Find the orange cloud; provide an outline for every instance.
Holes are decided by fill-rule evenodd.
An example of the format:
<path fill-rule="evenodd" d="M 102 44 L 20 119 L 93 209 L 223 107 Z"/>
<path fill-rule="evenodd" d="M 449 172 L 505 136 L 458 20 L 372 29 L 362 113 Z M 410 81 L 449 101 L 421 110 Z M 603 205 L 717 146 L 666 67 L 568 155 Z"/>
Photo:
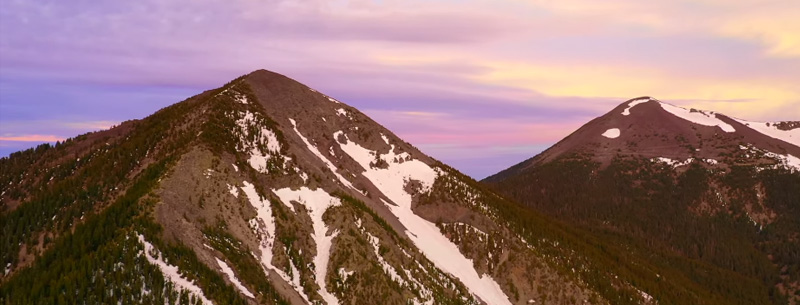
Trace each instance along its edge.
<path fill-rule="evenodd" d="M 665 101 L 672 101 L 688 106 L 718 111 L 726 114 L 753 120 L 761 120 L 775 115 L 774 110 L 786 108 L 797 103 L 800 98 L 800 90 L 789 80 L 777 78 L 750 79 L 744 80 L 713 78 L 691 75 L 673 74 L 650 67 L 639 67 L 619 65 L 593 66 L 569 65 L 556 63 L 506 62 L 499 61 L 488 64 L 493 67 L 492 72 L 474 76 L 474 80 L 480 83 L 511 86 L 540 92 L 549 96 L 600 97 L 614 97 L 622 100 L 636 96 L 649 95 Z"/>

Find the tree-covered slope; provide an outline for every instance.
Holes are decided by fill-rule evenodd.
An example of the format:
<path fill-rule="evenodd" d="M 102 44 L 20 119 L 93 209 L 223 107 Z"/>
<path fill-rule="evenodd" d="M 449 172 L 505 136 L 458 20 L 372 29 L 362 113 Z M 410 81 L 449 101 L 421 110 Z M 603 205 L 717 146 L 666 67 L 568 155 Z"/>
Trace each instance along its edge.
<path fill-rule="evenodd" d="M 637 103 L 635 99 L 623 104 L 608 114 L 592 121 L 552 148 L 535 157 L 485 180 L 493 189 L 536 210 L 582 230 L 589 231 L 594 238 L 638 248 L 639 257 L 653 262 L 674 259 L 667 267 L 684 275 L 689 282 L 719 298 L 728 297 L 730 301 L 742 304 L 796 304 L 800 295 L 800 247 L 797 239 L 800 232 L 800 174 L 796 157 L 798 149 L 792 142 L 795 131 L 789 128 L 778 129 L 779 124 L 761 124 L 777 130 L 770 135 L 750 129 L 755 123 L 732 119 L 713 113 L 689 110 L 684 113 L 697 114 L 726 126 L 708 126 L 674 115 L 658 102 Z M 625 126 L 617 137 L 607 137 L 602 134 L 613 126 Z"/>
<path fill-rule="evenodd" d="M 559 220 L 502 197 L 468 177 L 427 156 L 354 108 L 277 73 L 259 70 L 164 109 L 145 119 L 124 123 L 110 130 L 80 136 L 54 146 L 46 145 L 1 159 L 2 257 L 6 269 L 0 282 L 0 304 L 146 303 L 243 304 L 755 304 L 770 299 L 772 290 L 750 284 L 754 275 L 774 281 L 774 273 L 721 269 L 714 260 L 688 259 L 676 247 L 653 253 L 651 245 L 616 232 L 630 230 L 629 226 L 607 231 L 565 225 Z M 791 185 L 791 176 L 774 183 Z M 586 164 L 574 168 L 589 170 L 596 165 Z M 719 234 L 735 234 L 721 226 Z M 744 258 L 732 254 L 731 263 Z M 791 248 L 784 252 L 791 261 Z"/>

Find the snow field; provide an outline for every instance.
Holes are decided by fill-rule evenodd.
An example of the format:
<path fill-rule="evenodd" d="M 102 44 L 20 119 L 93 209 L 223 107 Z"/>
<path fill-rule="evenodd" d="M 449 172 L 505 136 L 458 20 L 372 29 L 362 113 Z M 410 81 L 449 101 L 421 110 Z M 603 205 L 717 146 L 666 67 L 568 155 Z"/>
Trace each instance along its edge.
<path fill-rule="evenodd" d="M 511 304 L 508 298 L 497 283 L 489 276 L 479 274 L 475 269 L 471 260 L 466 258 L 454 244 L 432 223 L 413 213 L 411 209 L 412 196 L 404 190 L 408 181 L 413 180 L 419 181 L 424 192 L 430 189 L 438 175 L 437 171 L 421 161 L 413 159 L 406 153 L 396 154 L 394 144 L 386 155 L 380 155 L 353 142 L 345 134 L 346 144 L 339 143 L 342 150 L 346 153 L 365 169 L 363 175 L 371 181 L 385 196 L 397 205 L 387 205 L 391 211 L 407 229 L 406 234 L 422 252 L 438 268 L 457 277 L 469 290 L 473 294 L 489 304 Z M 390 165 L 386 169 L 374 168 L 370 165 L 377 157 L 385 161 Z M 334 138 L 338 138 L 343 132 L 339 131 L 334 134 Z"/>
<path fill-rule="evenodd" d="M 619 137 L 620 135 L 620 130 L 617 128 L 613 128 L 605 131 L 602 135 L 603 136 L 607 138 L 613 139 Z"/>
<path fill-rule="evenodd" d="M 229 191 L 230 194 L 237 198 L 238 198 L 239 192 L 238 188 L 229 184 L 227 184 Z"/>
<path fill-rule="evenodd" d="M 355 190 L 355 187 L 346 179 L 337 172 L 336 166 L 329 161 L 317 148 L 317 147 L 310 143 L 307 138 L 302 135 L 297 128 L 295 120 L 289 119 L 293 126 L 294 130 L 296 133 L 306 145 L 308 149 L 322 161 L 328 168 L 339 180 L 342 184 L 350 188 Z"/>
<path fill-rule="evenodd" d="M 315 268 L 315 275 L 316 281 L 320 288 L 319 294 L 327 304 L 338 304 L 339 302 L 337 298 L 327 290 L 325 282 L 332 244 L 332 240 L 338 235 L 338 230 L 328 235 L 327 233 L 328 229 L 323 219 L 323 215 L 328 208 L 341 205 L 341 201 L 321 189 L 312 190 L 306 187 L 301 187 L 300 189 L 294 190 L 287 188 L 278 189 L 273 191 L 286 205 L 293 201 L 299 202 L 305 206 L 312 221 L 312 226 L 314 230 L 311 236 L 315 242 L 317 252 L 313 260 Z"/>
<path fill-rule="evenodd" d="M 628 103 L 628 106 L 623 110 L 622 114 L 626 116 L 630 115 L 630 109 L 639 104 L 651 101 L 651 99 L 649 98 L 641 98 L 632 101 Z"/>
<path fill-rule="evenodd" d="M 763 134 L 768 136 L 794 145 L 800 147 L 800 128 L 796 128 L 791 130 L 782 130 L 777 128 L 774 123 L 758 122 L 753 122 L 737 119 L 733 119 L 740 123 L 745 125 Z"/>
<path fill-rule="evenodd" d="M 730 125 L 715 117 L 717 116 L 712 112 L 707 113 L 702 111 L 692 111 L 666 103 L 660 102 L 661 107 L 666 111 L 685 120 L 701 125 L 708 126 L 717 126 L 726 132 L 735 132 L 735 129 Z"/>
<path fill-rule="evenodd" d="M 292 277 L 282 270 L 272 265 L 274 241 L 276 234 L 276 226 L 270 204 L 269 200 L 262 200 L 258 194 L 253 184 L 244 181 L 241 189 L 257 212 L 257 216 L 249 221 L 250 227 L 259 239 L 259 249 L 261 254 L 260 258 L 254 254 L 253 255 L 256 259 L 260 261 L 266 272 L 272 270 L 288 283 L 291 283 L 293 289 L 298 292 L 305 301 L 309 300 L 305 294 L 299 280 L 299 274 L 292 263 L 290 264 L 292 269 Z"/>
<path fill-rule="evenodd" d="M 263 127 L 257 120 L 255 115 L 248 110 L 241 114 L 241 118 L 237 119 L 236 123 L 239 128 L 239 132 L 240 136 L 238 148 L 243 152 L 249 154 L 248 162 L 252 168 L 262 173 L 267 173 L 267 164 L 272 155 L 280 153 L 281 147 L 276 135 L 272 130 Z M 258 131 L 256 138 L 253 142 L 248 142 L 249 133 L 252 127 L 256 127 Z M 259 148 L 260 144 L 266 144 L 266 151 L 263 151 Z"/>
<path fill-rule="evenodd" d="M 367 232 L 366 231 L 367 238 L 371 245 L 377 258 L 379 263 L 386 274 L 395 282 L 403 286 L 407 285 L 406 281 L 397 273 L 396 269 L 387 262 L 379 252 L 380 242 L 378 238 Z"/>
<path fill-rule="evenodd" d="M 178 267 L 166 263 L 158 254 L 158 257 L 153 256 L 154 249 L 153 245 L 146 241 L 143 235 L 139 234 L 138 237 L 139 242 L 144 246 L 144 254 L 148 262 L 158 267 L 167 280 L 173 283 L 179 289 L 188 291 L 188 292 L 201 300 L 202 304 L 213 304 L 210 300 L 205 297 L 201 288 L 197 286 L 194 282 L 185 278 L 181 275 Z"/>
<path fill-rule="evenodd" d="M 238 289 L 246 296 L 250 298 L 255 298 L 255 295 L 250 292 L 239 280 L 235 275 L 234 271 L 223 261 L 218 258 L 215 258 L 217 263 L 220 267 L 222 271 L 234 285 Z"/>

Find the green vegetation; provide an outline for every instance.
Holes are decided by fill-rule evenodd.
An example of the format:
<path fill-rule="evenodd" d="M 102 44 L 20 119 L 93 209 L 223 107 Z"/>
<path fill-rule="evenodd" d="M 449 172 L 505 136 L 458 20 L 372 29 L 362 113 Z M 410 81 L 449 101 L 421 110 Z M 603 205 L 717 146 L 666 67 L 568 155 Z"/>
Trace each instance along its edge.
<path fill-rule="evenodd" d="M 143 197 L 150 192 L 160 176 L 165 172 L 170 162 L 166 160 L 151 165 L 137 177 L 136 181 L 127 192 L 102 212 L 92 215 L 70 232 L 57 239 L 53 246 L 35 261 L 31 267 L 22 270 L 0 286 L 0 303 L 7 304 L 105 304 L 121 301 L 130 304 L 163 303 L 165 299 L 185 303 L 192 303 L 187 293 L 176 293 L 155 266 L 149 264 L 142 255 L 142 248 L 133 233 L 137 231 L 151 233 L 145 234 L 169 261 L 175 263 L 206 292 L 206 296 L 224 304 L 244 304 L 236 292 L 226 285 L 220 276 L 200 263 L 192 251 L 184 246 L 166 245 L 150 234 L 158 232 L 158 227 L 141 215 L 144 205 L 138 204 Z"/>
<path fill-rule="evenodd" d="M 233 268 L 238 271 L 237 278 L 255 288 L 250 290 L 260 294 L 260 302 L 271 304 L 289 304 L 275 289 L 269 281 L 263 269 L 255 259 L 250 255 L 250 250 L 246 248 L 242 243 L 226 231 L 224 224 L 220 223 L 215 226 L 206 228 L 203 232 L 209 241 L 211 247 L 222 253 L 231 263 Z"/>
<path fill-rule="evenodd" d="M 750 167 L 733 167 L 727 172 L 710 172 L 695 162 L 679 175 L 674 175 L 671 167 L 646 160 L 618 157 L 605 169 L 582 158 L 572 157 L 543 164 L 496 184 L 499 190 L 539 211 L 570 223 L 587 232 L 578 237 L 603 250 L 603 254 L 591 259 L 592 270 L 610 270 L 647 291 L 662 304 L 781 304 L 787 301 L 775 288 L 781 276 L 796 279 L 798 274 L 778 270 L 785 266 L 796 271 L 800 246 L 788 235 L 795 234 L 800 216 L 797 205 L 800 194 L 800 175 L 781 169 L 767 169 L 757 172 Z M 764 205 L 780 216 L 771 223 L 758 228 L 748 217 L 748 206 L 757 200 L 756 188 L 759 184 L 765 188 Z M 632 262 L 624 267 L 615 265 L 603 257 L 611 257 L 623 262 Z M 502 214 L 504 218 L 513 219 L 519 212 Z M 598 275 L 583 276 L 591 284 Z M 592 250 L 585 249 L 577 252 L 591 255 Z M 596 283 L 599 290 L 603 292 L 602 283 Z M 568 248 L 580 247 L 577 243 Z M 538 229 L 530 227 L 525 232 Z"/>
<path fill-rule="evenodd" d="M 32 265 L 18 270 L 0 283 L 0 304 L 105 304 L 121 302 L 125 304 L 194 304 L 200 302 L 186 292 L 178 292 L 173 284 L 166 280 L 157 267 L 147 262 L 136 234 L 141 234 L 159 250 L 161 258 L 180 268 L 182 274 L 203 289 L 205 296 L 219 304 L 246 304 L 237 291 L 227 285 L 222 277 L 199 260 L 193 250 L 180 244 L 165 243 L 159 238 L 161 228 L 151 220 L 149 212 L 156 199 L 148 195 L 179 156 L 189 148 L 196 135 L 188 132 L 197 121 L 192 119 L 200 112 L 191 110 L 209 103 L 206 95 L 201 95 L 163 109 L 143 120 L 129 123 L 125 128 L 83 135 L 54 146 L 45 145 L 0 159 L 0 183 L 11 199 L 19 201 L 19 205 L 10 209 L 6 205 L 0 219 L 3 230 L 0 253 L 4 265 L 16 266 L 23 246 L 28 250 L 29 260 L 36 258 Z M 39 236 L 46 236 L 43 244 L 39 242 Z"/>
<path fill-rule="evenodd" d="M 464 304 L 477 304 L 472 298 L 464 298 L 470 294 L 463 285 L 437 269 L 404 238 L 398 235 L 395 230 L 363 202 L 345 194 L 337 193 L 336 196 L 342 199 L 343 205 L 329 209 L 326 213 L 326 217 L 345 220 L 341 224 L 330 259 L 328 281 L 332 293 L 338 297 L 342 304 L 360 304 L 369 301 L 381 300 L 382 304 L 408 304 L 410 299 L 415 298 L 425 299 L 432 298 L 435 304 L 453 305 Z M 388 275 L 382 264 L 378 262 L 373 246 L 365 233 L 369 233 L 380 240 L 377 249 L 378 254 L 397 271 L 404 284 L 402 284 Z M 345 278 L 337 271 L 341 268 L 353 273 Z M 355 227 L 356 219 L 361 219 L 361 228 Z M 410 273 L 417 282 L 411 280 Z"/>
<path fill-rule="evenodd" d="M 363 212 L 366 213 L 382 228 L 391 234 L 395 238 L 396 242 L 406 243 L 406 240 L 400 237 L 396 231 L 382 218 L 370 208 L 363 202 L 355 198 L 344 193 L 339 192 L 332 194 L 341 199 L 343 203 L 353 206 L 359 212 L 355 215 L 361 216 Z"/>
<path fill-rule="evenodd" d="M 193 104 L 191 100 L 162 109 L 145 120 L 132 123 L 133 131 L 109 144 L 109 135 L 101 137 L 91 143 L 86 143 L 86 136 L 79 136 L 81 146 L 87 146 L 83 154 L 72 158 L 73 154 L 84 151 L 76 148 L 78 140 L 69 140 L 55 147 L 43 146 L 33 150 L 15 154 L 10 158 L 0 159 L 0 184 L 10 187 L 10 194 L 22 203 L 16 208 L 0 215 L 3 233 L 0 242 L 0 263 L 16 266 L 21 246 L 34 249 L 43 233 L 57 236 L 73 227 L 78 220 L 101 209 L 130 186 L 129 182 L 147 160 L 159 160 L 187 145 L 192 138 L 175 131 L 186 122 L 183 116 Z M 34 177 L 43 177 L 37 181 Z"/>

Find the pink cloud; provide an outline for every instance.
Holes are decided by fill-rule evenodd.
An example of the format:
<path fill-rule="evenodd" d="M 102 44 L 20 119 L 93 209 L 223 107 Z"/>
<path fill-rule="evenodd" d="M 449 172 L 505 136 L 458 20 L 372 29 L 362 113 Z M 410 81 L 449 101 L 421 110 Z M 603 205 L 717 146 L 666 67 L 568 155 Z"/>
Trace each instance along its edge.
<path fill-rule="evenodd" d="M 61 141 L 65 140 L 65 138 L 53 135 L 45 135 L 31 134 L 33 135 L 10 136 L 6 136 L 0 137 L 0 141 L 28 142 L 52 142 Z"/>
<path fill-rule="evenodd" d="M 535 120 L 529 117 L 486 117 L 455 114 L 408 111 L 392 111 L 366 110 L 374 119 L 393 130 L 401 137 L 413 143 L 421 145 L 442 145 L 475 146 L 507 146 L 541 144 L 552 144 L 564 137 L 582 125 L 586 120 L 581 118 L 556 122 L 547 122 Z"/>
<path fill-rule="evenodd" d="M 102 120 L 100 121 L 73 122 L 64 123 L 65 126 L 73 129 L 84 130 L 103 130 L 111 128 L 120 123 L 119 122 L 113 121 Z"/>

